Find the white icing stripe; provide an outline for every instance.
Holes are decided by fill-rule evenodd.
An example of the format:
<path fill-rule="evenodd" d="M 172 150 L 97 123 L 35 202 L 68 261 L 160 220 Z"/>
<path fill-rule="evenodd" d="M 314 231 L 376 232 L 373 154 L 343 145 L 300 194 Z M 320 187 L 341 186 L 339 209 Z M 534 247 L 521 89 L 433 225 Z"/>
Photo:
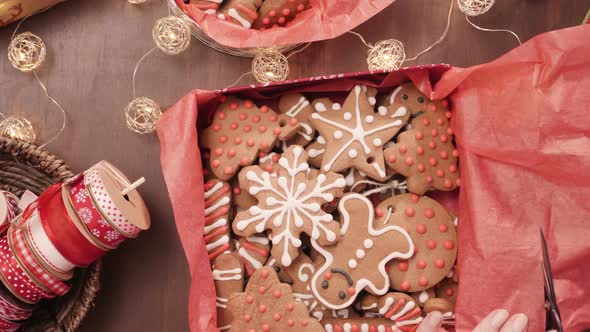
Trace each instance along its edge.
<path fill-rule="evenodd" d="M 231 325 L 228 325 L 220 327 L 217 328 L 221 331 L 225 331 L 230 329 L 231 327 Z"/>
<path fill-rule="evenodd" d="M 333 329 L 332 324 L 328 324 L 330 323 L 324 325 L 324 327 L 325 331 L 328 332 L 333 332 Z"/>
<path fill-rule="evenodd" d="M 424 289 L 420 294 L 418 298 L 421 303 L 425 303 L 429 298 L 429 296 L 428 294 Z"/>
<path fill-rule="evenodd" d="M 302 110 L 309 105 L 309 101 L 304 97 L 302 96 L 297 103 L 288 110 L 285 114 L 286 114 L 291 117 L 296 117 L 301 111 Z"/>
<path fill-rule="evenodd" d="M 226 196 L 221 199 L 215 202 L 216 203 L 210 206 L 205 209 L 205 216 L 207 216 L 209 215 L 217 209 L 221 207 L 230 203 L 230 198 L 227 196 Z"/>
<path fill-rule="evenodd" d="M 262 268 L 262 264 L 248 253 L 247 250 L 246 251 L 243 247 L 238 250 L 238 254 L 242 257 L 248 262 L 249 262 L 251 266 L 255 269 L 259 269 Z"/>
<path fill-rule="evenodd" d="M 314 274 L 315 268 L 312 264 L 306 263 L 303 264 L 302 263 L 298 270 L 298 276 L 299 280 L 305 283 L 309 281 L 310 275 Z M 308 269 L 310 274 L 306 274 L 305 275 L 304 270 Z"/>
<path fill-rule="evenodd" d="M 228 15 L 238 21 L 242 26 L 246 28 L 250 28 L 251 27 L 251 23 L 247 20 L 245 19 L 238 13 L 236 9 L 232 8 L 227 11 Z"/>
<path fill-rule="evenodd" d="M 269 243 L 269 242 L 268 238 L 261 236 L 250 236 L 252 237 L 247 237 L 246 240 L 251 243 L 255 243 L 263 245 L 268 245 Z"/>
<path fill-rule="evenodd" d="M 204 194 L 205 199 L 208 199 L 220 189 L 224 186 L 223 182 L 220 181 L 215 184 L 215 185 L 205 192 L 205 196 Z"/>
<path fill-rule="evenodd" d="M 418 317 L 418 318 L 412 320 L 408 320 L 400 322 L 397 322 L 396 325 L 402 327 L 400 326 L 414 325 L 420 323 L 423 319 L 422 317 Z"/>
<path fill-rule="evenodd" d="M 390 308 L 392 304 L 393 306 L 394 300 L 392 297 L 387 297 L 384 305 L 380 308 L 379 313 L 382 315 L 384 315 Z"/>
<path fill-rule="evenodd" d="M 374 162 L 371 164 L 373 167 L 377 172 L 379 176 L 383 178 L 386 177 L 386 173 L 384 169 L 382 169 L 380 165 L 376 162 Z"/>
<path fill-rule="evenodd" d="M 325 149 L 310 149 L 310 150 L 306 152 L 308 152 L 309 157 L 314 158 L 315 158 L 325 153 Z"/>
<path fill-rule="evenodd" d="M 220 297 L 216 297 L 216 306 L 219 308 L 227 309 L 227 305 L 228 299 L 222 298 Z"/>
<path fill-rule="evenodd" d="M 226 270 L 214 270 L 212 271 L 213 277 L 214 280 L 219 281 L 240 280 L 242 277 L 242 271 L 239 267 L 234 269 Z"/>
<path fill-rule="evenodd" d="M 369 332 L 369 325 L 367 323 L 363 323 L 361 326 L 361 332 Z"/>
<path fill-rule="evenodd" d="M 403 116 L 407 115 L 407 111 L 406 107 L 402 106 L 400 107 L 399 107 L 391 117 L 403 117 Z"/>
<path fill-rule="evenodd" d="M 398 86 L 391 95 L 390 98 L 390 105 L 394 103 L 395 99 L 395 98 L 400 91 L 402 90 L 402 86 Z"/>
<path fill-rule="evenodd" d="M 204 226 L 204 234 L 207 235 L 213 230 L 223 226 L 227 225 L 227 219 L 223 218 L 221 218 L 212 224 Z"/>
<path fill-rule="evenodd" d="M 369 310 L 377 307 L 377 303 L 372 303 L 371 305 L 367 306 L 361 306 L 361 309 L 364 310 Z"/>
<path fill-rule="evenodd" d="M 206 249 L 207 251 L 211 251 L 211 250 L 222 246 L 225 244 L 229 243 L 229 236 L 225 235 L 216 241 L 206 245 Z"/>
<path fill-rule="evenodd" d="M 390 317 L 390 319 L 395 321 L 396 320 L 404 315 L 415 307 L 415 303 L 413 301 L 409 301 L 404 307 L 404 308 L 394 315 Z"/>

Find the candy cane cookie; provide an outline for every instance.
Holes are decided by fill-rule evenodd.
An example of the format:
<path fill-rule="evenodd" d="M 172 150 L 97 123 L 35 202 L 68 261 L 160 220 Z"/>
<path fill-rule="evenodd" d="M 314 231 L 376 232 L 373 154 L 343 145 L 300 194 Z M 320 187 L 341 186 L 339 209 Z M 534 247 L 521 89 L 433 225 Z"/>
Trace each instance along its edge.
<path fill-rule="evenodd" d="M 229 251 L 230 247 L 231 226 L 229 224 L 229 215 L 231 204 L 231 191 L 228 183 L 215 179 L 211 179 L 204 185 L 205 195 L 205 215 L 204 238 L 210 261 L 211 260 L 223 253 Z"/>
<path fill-rule="evenodd" d="M 230 329 L 232 317 L 231 314 L 227 307 L 228 298 L 233 293 L 240 292 L 243 290 L 244 274 L 244 270 L 239 258 L 233 253 L 223 253 L 215 258 L 213 262 L 212 271 L 216 292 L 217 320 L 218 327 L 222 332 Z"/>

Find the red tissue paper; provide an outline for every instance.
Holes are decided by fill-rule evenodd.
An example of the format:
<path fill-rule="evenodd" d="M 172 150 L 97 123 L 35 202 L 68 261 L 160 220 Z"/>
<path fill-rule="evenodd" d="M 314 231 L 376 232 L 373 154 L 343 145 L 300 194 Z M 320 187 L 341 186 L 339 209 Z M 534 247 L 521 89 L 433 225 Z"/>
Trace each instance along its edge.
<path fill-rule="evenodd" d="M 333 95 L 337 100 L 356 84 L 366 84 L 386 90 L 409 79 L 434 99 L 449 98 L 454 112 L 452 126 L 460 154 L 461 184 L 458 205 L 452 193 L 438 197 L 459 214 L 459 242 L 458 269 L 460 282 L 457 304 L 457 331 L 471 331 L 478 321 L 495 308 L 505 308 L 512 313 L 525 312 L 529 317 L 529 331 L 543 331 L 545 322 L 540 226 L 547 238 L 558 302 L 566 331 L 579 331 L 590 327 L 590 284 L 586 278 L 590 273 L 590 227 L 584 224 L 590 217 L 590 102 L 590 46 L 586 41 L 590 25 L 541 34 L 493 62 L 465 69 L 439 65 L 406 68 L 390 73 L 381 72 L 345 74 L 214 91 L 193 90 L 165 113 L 157 126 L 161 144 L 161 164 L 174 211 L 177 227 L 190 268 L 189 321 L 191 331 L 216 331 L 215 290 L 203 239 L 204 213 L 203 178 L 197 131 L 204 128 L 223 95 L 236 95 L 265 103 L 288 91 Z"/>

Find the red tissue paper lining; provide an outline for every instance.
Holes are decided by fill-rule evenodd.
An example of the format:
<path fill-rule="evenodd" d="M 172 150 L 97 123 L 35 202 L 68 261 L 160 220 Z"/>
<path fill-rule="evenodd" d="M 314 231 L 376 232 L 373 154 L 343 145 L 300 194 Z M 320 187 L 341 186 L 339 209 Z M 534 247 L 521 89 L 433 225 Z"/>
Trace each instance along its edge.
<path fill-rule="evenodd" d="M 247 29 L 239 25 L 219 19 L 214 15 L 207 15 L 193 4 L 186 4 L 181 0 L 176 0 L 177 5 L 202 28 L 207 36 L 224 45 L 237 48 L 254 47 L 266 47 L 304 43 L 335 38 L 361 24 L 395 1 L 393 0 L 310 0 L 310 8 L 302 12 L 284 27 L 273 28 L 262 31 L 255 29 Z"/>
<path fill-rule="evenodd" d="M 529 331 L 543 331 L 545 321 L 544 298 L 539 227 L 543 229 L 547 238 L 558 302 L 566 330 L 577 331 L 590 327 L 590 288 L 586 277 L 590 274 L 590 227 L 584 223 L 590 218 L 590 116 L 590 45 L 585 42 L 590 26 L 582 26 L 539 35 L 494 62 L 464 69 L 439 65 L 407 68 L 391 73 L 361 73 L 337 75 L 276 83 L 266 86 L 244 87 L 218 91 L 192 91 L 166 112 L 158 124 L 158 133 L 161 143 L 161 164 L 174 211 L 177 227 L 190 268 L 189 321 L 191 331 L 216 331 L 215 292 L 208 258 L 203 239 L 204 207 L 202 167 L 197 139 L 197 128 L 203 129 L 222 95 L 237 95 L 264 103 L 287 91 L 330 94 L 342 98 L 353 85 L 362 83 L 386 89 L 410 79 L 433 99 L 449 98 L 453 108 L 452 126 L 460 153 L 461 186 L 458 205 L 459 225 L 458 231 L 459 241 L 458 270 L 460 282 L 457 304 L 457 331 L 469 331 L 494 308 L 506 308 L 512 313 L 525 312 L 529 317 Z M 443 194 L 440 198 L 455 206 L 453 194 Z"/>

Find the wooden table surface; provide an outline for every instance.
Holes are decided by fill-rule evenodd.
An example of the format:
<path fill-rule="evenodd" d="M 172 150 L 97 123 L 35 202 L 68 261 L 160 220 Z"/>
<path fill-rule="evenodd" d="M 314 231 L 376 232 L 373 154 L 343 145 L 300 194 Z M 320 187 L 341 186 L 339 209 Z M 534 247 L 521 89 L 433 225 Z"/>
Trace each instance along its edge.
<path fill-rule="evenodd" d="M 165 0 L 148 0 L 144 5 L 134 6 L 123 0 L 71 0 L 27 20 L 20 31 L 31 31 L 42 37 L 48 48 L 47 61 L 39 71 L 41 79 L 46 82 L 51 93 L 68 111 L 67 127 L 62 135 L 46 149 L 63 158 L 77 172 L 104 158 L 116 164 L 131 178 L 146 177 L 147 183 L 141 187 L 141 192 L 151 212 L 152 228 L 138 239 L 128 241 L 118 250 L 105 257 L 102 287 L 94 309 L 83 322 L 81 331 L 188 331 L 187 316 L 188 268 L 176 231 L 172 212 L 159 163 L 159 146 L 157 136 L 136 136 L 125 127 L 122 110 L 132 98 L 131 78 L 135 62 L 153 46 L 151 31 L 155 20 L 167 14 Z M 222 54 L 193 39 L 189 50 L 178 56 L 166 56 L 158 52 L 149 57 L 140 68 L 137 78 L 138 95 L 150 96 L 166 108 L 193 88 L 209 89 L 225 87 L 249 70 L 250 60 Z M 395 37 L 404 42 L 409 58 L 437 39 L 444 28 L 450 0 L 398 0 L 382 12 L 356 29 L 371 42 Z M 525 41 L 538 34 L 580 24 L 590 5 L 590 0 L 499 0 L 490 12 L 473 20 L 483 26 L 512 29 Z M 13 29 L 14 25 L 0 29 L 0 111 L 6 115 L 17 114 L 24 115 L 34 123 L 42 142 L 52 136 L 61 123 L 60 114 L 47 100 L 32 76 L 17 72 L 6 59 L 6 47 Z M 493 60 L 516 46 L 516 40 L 504 33 L 486 33 L 473 29 L 456 9 L 447 39 L 414 63 L 446 63 L 465 67 Z M 364 70 L 366 50 L 356 37 L 348 34 L 334 40 L 314 43 L 307 50 L 291 58 L 291 78 Z"/>

